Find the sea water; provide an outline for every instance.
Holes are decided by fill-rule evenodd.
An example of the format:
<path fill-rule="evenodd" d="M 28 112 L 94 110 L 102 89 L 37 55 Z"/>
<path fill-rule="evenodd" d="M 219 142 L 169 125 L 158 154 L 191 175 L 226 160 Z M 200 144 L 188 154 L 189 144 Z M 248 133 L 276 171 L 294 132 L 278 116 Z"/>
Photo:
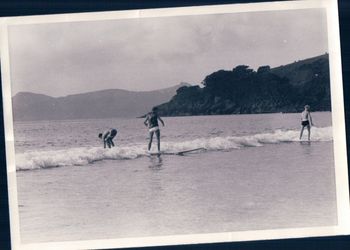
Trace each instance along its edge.
<path fill-rule="evenodd" d="M 15 142 L 21 238 L 23 242 L 37 242 L 151 236 L 206 233 L 336 225 L 337 221 L 331 116 L 329 112 L 311 113 L 315 124 L 311 131 L 311 142 L 299 141 L 300 114 L 273 114 L 177 117 L 164 117 L 165 127 L 161 127 L 161 150 L 167 154 L 197 148 L 205 149 L 180 156 L 174 155 L 147 156 L 148 133 L 142 119 L 114 119 L 28 122 L 15 123 Z M 110 128 L 116 128 L 118 133 L 115 139 L 116 148 L 105 149 L 96 134 Z M 155 141 L 152 150 L 157 150 Z M 304 140 L 308 136 L 305 129 Z"/>

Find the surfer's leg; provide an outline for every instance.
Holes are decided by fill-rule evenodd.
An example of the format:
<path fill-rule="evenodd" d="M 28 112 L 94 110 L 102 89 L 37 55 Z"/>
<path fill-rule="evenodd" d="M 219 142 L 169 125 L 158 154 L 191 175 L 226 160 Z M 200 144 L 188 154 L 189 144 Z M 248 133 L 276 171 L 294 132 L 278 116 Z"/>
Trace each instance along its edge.
<path fill-rule="evenodd" d="M 311 130 L 310 125 L 307 126 L 308 132 L 308 141 L 310 141 Z"/>
<path fill-rule="evenodd" d="M 300 133 L 300 138 L 299 139 L 301 140 L 303 134 L 304 126 L 302 126 Z"/>
<path fill-rule="evenodd" d="M 115 146 L 113 141 L 114 140 L 110 139 L 109 138 L 111 146 L 114 147 Z"/>
<path fill-rule="evenodd" d="M 150 132 L 149 136 L 150 135 L 148 147 L 149 152 L 151 149 L 153 137 L 154 132 L 152 132 L 154 131 Z"/>
<path fill-rule="evenodd" d="M 160 130 L 159 129 L 154 133 L 156 133 L 157 139 L 158 152 L 160 152 Z"/>
<path fill-rule="evenodd" d="M 109 139 L 105 140 L 107 141 L 108 148 L 111 148 L 111 140 Z"/>

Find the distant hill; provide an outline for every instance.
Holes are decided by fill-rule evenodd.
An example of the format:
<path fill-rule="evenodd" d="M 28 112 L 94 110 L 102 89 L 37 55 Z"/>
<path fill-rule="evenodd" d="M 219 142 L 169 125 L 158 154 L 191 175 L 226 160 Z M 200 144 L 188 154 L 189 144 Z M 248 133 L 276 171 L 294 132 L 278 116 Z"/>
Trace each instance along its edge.
<path fill-rule="evenodd" d="M 324 54 L 322 55 L 303 60 L 297 61 L 293 63 L 281 66 L 271 69 L 271 72 L 281 77 L 285 77 L 289 79 L 289 83 L 295 86 L 301 86 L 315 78 L 315 74 L 321 73 L 329 71 L 329 65 L 328 60 L 329 62 L 328 54 Z"/>
<path fill-rule="evenodd" d="M 277 67 L 272 69 L 268 66 L 260 66 L 256 72 L 245 65 L 240 65 L 230 70 L 219 70 L 205 77 L 202 83 L 204 87 L 194 86 L 184 86 L 178 89 L 176 95 L 168 102 L 157 106 L 161 115 L 166 116 L 200 115 L 221 114 L 240 114 L 261 113 L 284 112 L 300 112 L 303 108 L 305 104 L 310 104 L 312 111 L 327 111 L 331 110 L 329 65 L 328 53 L 320 56 L 298 61 L 284 66 Z"/>
<path fill-rule="evenodd" d="M 78 119 L 104 118 L 125 117 L 137 117 L 142 115 L 149 111 L 155 105 L 169 101 L 175 95 L 178 88 L 190 85 L 186 83 L 183 83 L 169 88 L 152 91 L 142 91 L 140 92 L 117 89 L 111 89 L 86 93 L 65 96 L 56 98 L 45 95 L 26 92 L 19 92 L 12 98 L 14 121 L 20 121 L 47 120 Z"/>

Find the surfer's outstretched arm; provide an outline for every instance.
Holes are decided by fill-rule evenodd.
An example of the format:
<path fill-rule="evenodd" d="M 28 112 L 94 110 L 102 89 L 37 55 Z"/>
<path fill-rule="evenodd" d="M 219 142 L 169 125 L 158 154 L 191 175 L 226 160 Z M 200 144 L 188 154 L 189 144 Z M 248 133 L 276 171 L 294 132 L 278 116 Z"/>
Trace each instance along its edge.
<path fill-rule="evenodd" d="M 144 124 L 147 128 L 148 125 L 149 117 L 149 115 L 147 115 L 145 121 L 144 120 Z"/>
<path fill-rule="evenodd" d="M 163 126 L 165 126 L 165 124 L 163 120 L 158 116 L 158 120 L 162 123 Z"/>
<path fill-rule="evenodd" d="M 313 126 L 312 117 L 311 118 L 311 113 L 309 111 L 309 117 L 310 125 Z"/>

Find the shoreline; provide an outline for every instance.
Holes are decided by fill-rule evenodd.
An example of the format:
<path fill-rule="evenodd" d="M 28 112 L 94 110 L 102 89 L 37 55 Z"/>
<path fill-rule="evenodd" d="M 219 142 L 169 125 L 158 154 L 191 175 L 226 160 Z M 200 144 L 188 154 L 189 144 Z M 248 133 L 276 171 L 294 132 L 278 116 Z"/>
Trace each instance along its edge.
<path fill-rule="evenodd" d="M 228 116 L 235 115 L 239 116 L 250 115 L 261 115 L 280 114 L 298 114 L 302 112 L 302 110 L 299 112 L 271 112 L 253 113 L 242 113 L 224 114 L 209 114 L 191 115 L 181 115 L 167 116 L 163 115 L 160 117 L 193 117 L 212 116 Z M 329 110 L 324 110 L 320 111 L 311 111 L 311 113 L 330 113 L 333 111 Z M 135 117 L 138 118 L 142 118 L 140 117 Z"/>
<path fill-rule="evenodd" d="M 146 118 L 145 117 L 138 116 L 140 117 L 121 117 L 99 118 L 93 118 L 75 119 L 71 119 L 49 120 L 17 120 L 13 122 L 16 124 L 34 123 L 37 122 L 73 122 L 88 121 L 109 120 L 121 119 L 123 120 L 142 119 Z M 245 113 L 223 114 L 212 114 L 202 115 L 204 114 L 198 115 L 182 115 L 166 116 L 162 115 L 161 117 L 171 118 L 174 117 L 203 117 L 208 116 L 212 117 L 219 116 L 233 116 L 258 115 L 262 115 L 283 114 L 297 114 L 301 113 L 301 111 L 299 112 L 274 112 L 252 113 Z M 332 111 L 325 111 L 311 111 L 311 113 L 332 113 Z"/>

